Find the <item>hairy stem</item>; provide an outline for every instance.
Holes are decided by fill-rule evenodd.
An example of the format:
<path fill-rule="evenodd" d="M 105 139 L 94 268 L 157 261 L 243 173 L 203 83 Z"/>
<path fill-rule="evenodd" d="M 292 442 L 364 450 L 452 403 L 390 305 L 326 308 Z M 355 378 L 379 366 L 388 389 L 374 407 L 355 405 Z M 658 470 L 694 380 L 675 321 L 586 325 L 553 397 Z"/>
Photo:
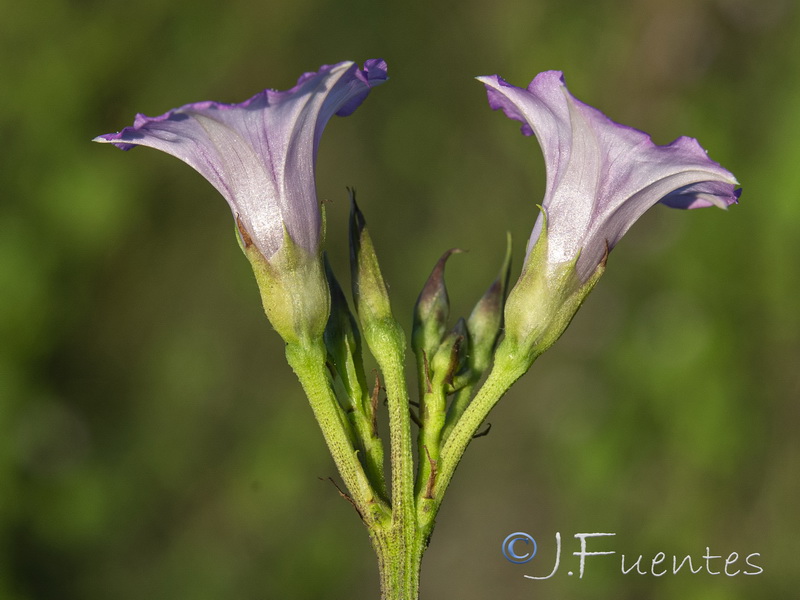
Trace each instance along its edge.
<path fill-rule="evenodd" d="M 351 440 L 353 434 L 331 387 L 325 362 L 326 358 L 326 350 L 324 344 L 321 340 L 302 340 L 296 343 L 289 343 L 286 347 L 287 360 L 295 372 L 308 398 L 315 416 L 322 430 L 326 443 L 353 501 L 363 520 L 368 526 L 388 519 L 389 509 L 372 487 L 357 456 Z"/>

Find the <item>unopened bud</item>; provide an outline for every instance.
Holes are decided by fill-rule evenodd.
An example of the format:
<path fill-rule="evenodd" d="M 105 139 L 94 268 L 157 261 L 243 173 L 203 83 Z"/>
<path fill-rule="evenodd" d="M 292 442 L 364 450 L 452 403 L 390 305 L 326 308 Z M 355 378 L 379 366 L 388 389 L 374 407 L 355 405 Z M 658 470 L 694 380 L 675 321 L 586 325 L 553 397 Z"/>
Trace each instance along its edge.
<path fill-rule="evenodd" d="M 511 237 L 508 233 L 506 254 L 499 275 L 484 294 L 475 306 L 467 322 L 467 327 L 470 335 L 471 347 L 469 358 L 470 369 L 474 372 L 477 379 L 490 365 L 493 353 L 502 329 L 503 319 L 503 314 L 508 286 L 511 262 Z"/>
<path fill-rule="evenodd" d="M 452 254 L 462 251 L 458 249 L 450 249 L 442 255 L 435 265 L 420 294 L 414 307 L 412 333 L 412 348 L 419 358 L 423 353 L 430 360 L 441 344 L 446 331 L 449 312 L 449 299 L 445 284 L 444 277 L 445 266 L 448 259 Z"/>
<path fill-rule="evenodd" d="M 465 367 L 470 346 L 466 322 L 462 317 L 457 323 L 455 327 L 446 335 L 433 356 L 430 365 L 433 380 L 442 382 L 448 385 L 452 385 L 455 377 Z"/>
<path fill-rule="evenodd" d="M 354 190 L 349 190 L 351 201 L 350 224 L 349 228 L 351 273 L 354 303 L 361 322 L 365 330 L 373 325 L 392 318 L 388 292 L 375 253 L 373 244 L 366 227 L 366 222 L 356 203 Z"/>

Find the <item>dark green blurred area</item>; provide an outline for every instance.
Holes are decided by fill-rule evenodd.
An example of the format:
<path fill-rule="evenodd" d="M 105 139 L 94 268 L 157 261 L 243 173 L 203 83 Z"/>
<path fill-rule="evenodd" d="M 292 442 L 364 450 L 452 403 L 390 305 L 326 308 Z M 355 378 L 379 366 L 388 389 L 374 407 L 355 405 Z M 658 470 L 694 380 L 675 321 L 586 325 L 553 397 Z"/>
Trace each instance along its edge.
<path fill-rule="evenodd" d="M 447 270 L 454 314 L 466 314 L 497 271 L 508 230 L 513 232 L 518 270 L 544 185 L 541 155 L 515 124 L 489 110 L 475 75 L 498 73 L 521 86 L 543 69 L 563 69 L 574 94 L 619 121 L 649 131 L 660 144 L 690 134 L 741 180 L 743 202 L 728 212 L 652 210 L 613 252 L 607 273 L 562 340 L 518 384 L 491 415 L 492 433 L 471 446 L 448 495 L 423 566 L 421 598 L 676 599 L 729 600 L 798 597 L 800 328 L 800 8 L 793 0 L 483 2 L 264 2 L 44 1 L 0 3 L 0 544 L 0 600 L 267 599 L 378 598 L 377 570 L 365 532 L 353 510 L 324 478 L 336 474 L 310 411 L 262 312 L 248 265 L 237 247 L 228 208 L 207 181 L 175 159 L 144 148 L 127 154 L 88 140 L 130 124 L 136 111 L 152 115 L 198 100 L 240 101 L 266 87 L 289 88 L 300 73 L 340 60 L 385 57 L 391 76 L 352 117 L 331 121 L 319 149 L 317 188 L 328 204 L 329 253 L 346 283 L 346 185 L 356 185 L 401 321 L 409 323 L 412 303 L 438 254 L 454 245 L 471 251 L 453 258 Z M 590 557 L 584 579 L 567 576 L 578 532 L 616 532 L 611 548 L 627 555 L 760 553 L 761 576 L 620 574 L 618 557 Z M 521 529 L 540 540 L 540 559 L 514 566 L 499 553 L 503 537 Z M 521 577 L 550 572 L 556 530 L 565 538 L 560 574 L 538 583 Z"/>

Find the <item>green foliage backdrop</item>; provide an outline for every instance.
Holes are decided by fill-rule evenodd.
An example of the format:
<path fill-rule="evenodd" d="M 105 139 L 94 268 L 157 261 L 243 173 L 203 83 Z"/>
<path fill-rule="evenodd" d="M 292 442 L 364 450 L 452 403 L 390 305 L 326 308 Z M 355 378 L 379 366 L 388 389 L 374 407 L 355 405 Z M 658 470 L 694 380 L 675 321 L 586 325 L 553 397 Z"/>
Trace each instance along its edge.
<path fill-rule="evenodd" d="M 423 566 L 422 598 L 679 599 L 789 599 L 797 595 L 800 359 L 800 9 L 792 0 L 563 1 L 251 1 L 1 0 L 0 10 L 0 600 L 377 598 L 377 573 L 366 536 L 351 508 L 323 478 L 336 474 L 304 398 L 262 313 L 255 285 L 236 244 L 228 209 L 207 181 L 171 157 L 143 149 L 126 154 L 88 142 L 93 136 L 127 126 L 137 111 L 153 115 L 198 99 L 238 102 L 265 87 L 288 88 L 301 72 L 344 59 L 387 58 L 391 76 L 351 118 L 331 121 L 318 156 L 318 190 L 328 204 L 331 258 L 345 280 L 346 185 L 356 185 L 400 318 L 409 324 L 411 304 L 437 256 L 450 246 L 470 249 L 447 267 L 454 313 L 466 313 L 491 279 L 502 257 L 506 230 L 513 232 L 518 269 L 543 188 L 543 166 L 535 140 L 522 138 L 514 124 L 488 109 L 476 75 L 498 73 L 520 86 L 544 69 L 564 69 L 571 91 L 619 121 L 649 131 L 660 144 L 684 134 L 696 137 L 744 185 L 742 203 L 728 212 L 652 210 L 612 254 L 607 273 L 565 336 L 497 406 L 490 435 L 475 442 L 457 474 Z M 555 531 L 565 536 L 564 561 L 572 560 L 573 532 L 616 531 L 615 549 L 628 555 L 761 553 L 759 577 L 621 575 L 618 558 L 592 557 L 583 581 L 562 572 L 543 583 L 521 577 L 550 570 Z M 519 529 L 538 537 L 542 558 L 521 568 L 500 555 L 502 538 Z"/>

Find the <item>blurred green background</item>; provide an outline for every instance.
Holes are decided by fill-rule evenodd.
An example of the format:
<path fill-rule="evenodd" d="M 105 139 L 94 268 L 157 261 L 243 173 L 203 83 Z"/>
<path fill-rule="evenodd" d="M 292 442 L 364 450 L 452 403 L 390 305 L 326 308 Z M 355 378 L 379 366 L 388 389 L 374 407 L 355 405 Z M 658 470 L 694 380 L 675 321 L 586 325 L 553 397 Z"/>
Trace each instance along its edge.
<path fill-rule="evenodd" d="M 800 333 L 800 8 L 795 0 L 457 2 L 285 0 L 266 1 L 0 1 L 0 596 L 0 600 L 267 599 L 378 598 L 377 568 L 365 533 L 352 509 L 323 478 L 336 474 L 301 391 L 282 357 L 282 344 L 262 315 L 250 268 L 237 247 L 227 205 L 204 179 L 174 158 L 144 148 L 126 154 L 89 139 L 130 124 L 136 111 L 154 115 L 193 100 L 241 101 L 265 87 L 288 89 L 300 73 L 340 60 L 385 57 L 392 77 L 351 117 L 330 122 L 318 154 L 318 191 L 328 203 L 330 253 L 346 282 L 346 186 L 355 184 L 389 282 L 397 316 L 408 325 L 413 302 L 436 257 L 451 246 L 466 248 L 447 268 L 454 315 L 466 313 L 494 276 L 510 229 L 518 270 L 545 183 L 537 143 L 520 135 L 516 124 L 489 110 L 475 75 L 498 73 L 521 86 L 543 69 L 563 69 L 573 94 L 665 144 L 681 134 L 697 137 L 713 158 L 734 172 L 744 187 L 742 202 L 728 212 L 652 210 L 613 252 L 607 273 L 562 340 L 534 366 L 490 416 L 492 433 L 474 443 L 456 475 L 422 568 L 422 598 L 681 599 L 796 598 L 798 590 Z M 609 547 L 627 555 L 760 553 L 761 576 L 620 574 L 618 557 L 590 557 L 584 580 L 566 576 L 577 532 L 616 532 Z M 503 537 L 521 529 L 540 540 L 540 558 L 524 566 L 510 565 L 499 552 Z M 550 571 L 556 531 L 564 537 L 563 569 L 548 582 L 523 579 Z"/>

